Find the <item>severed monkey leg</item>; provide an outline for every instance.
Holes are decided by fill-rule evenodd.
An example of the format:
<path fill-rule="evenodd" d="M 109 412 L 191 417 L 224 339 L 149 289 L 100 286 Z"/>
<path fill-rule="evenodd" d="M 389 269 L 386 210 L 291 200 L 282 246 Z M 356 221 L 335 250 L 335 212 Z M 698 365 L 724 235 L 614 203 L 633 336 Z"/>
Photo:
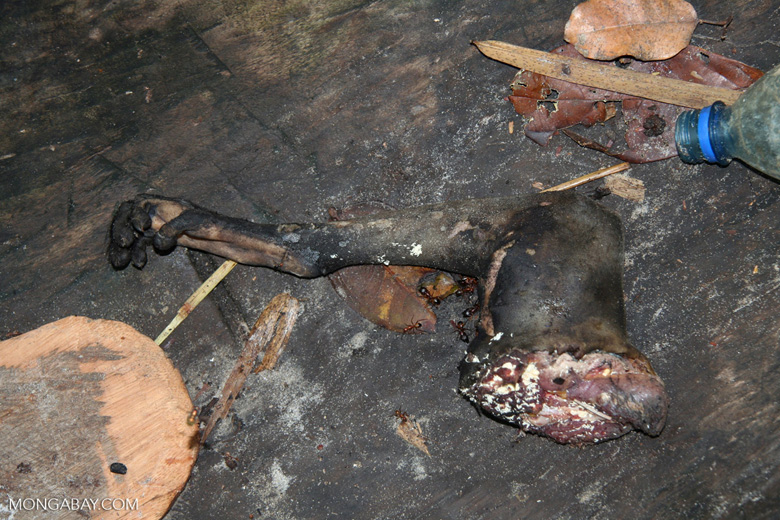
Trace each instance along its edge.
<path fill-rule="evenodd" d="M 564 443 L 590 443 L 615 438 L 635 428 L 656 436 L 664 426 L 668 401 L 662 383 L 645 357 L 630 344 L 626 335 L 622 285 L 623 249 L 620 219 L 596 203 L 566 191 L 512 198 L 462 201 L 376 214 L 366 218 L 315 224 L 262 224 L 220 215 L 182 200 L 143 195 L 121 205 L 112 223 L 108 256 L 115 268 L 144 264 L 149 243 L 162 252 L 179 245 L 199 249 L 247 264 L 267 267 L 305 278 L 322 276 L 351 265 L 374 264 L 421 265 L 479 278 L 483 312 L 481 325 L 485 332 L 473 341 L 461 369 L 460 392 L 498 419 Z"/>

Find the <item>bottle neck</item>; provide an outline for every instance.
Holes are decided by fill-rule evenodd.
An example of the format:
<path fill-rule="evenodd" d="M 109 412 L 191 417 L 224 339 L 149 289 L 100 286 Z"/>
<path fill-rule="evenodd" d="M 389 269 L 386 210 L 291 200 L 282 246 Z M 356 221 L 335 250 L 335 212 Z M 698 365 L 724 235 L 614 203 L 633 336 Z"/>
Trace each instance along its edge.
<path fill-rule="evenodd" d="M 728 165 L 733 157 L 733 140 L 729 131 L 729 124 L 731 109 L 721 102 L 716 102 L 711 106 L 698 110 L 683 112 L 678 118 L 675 130 L 675 139 L 679 156 L 684 162 L 692 164 L 704 162 L 714 163 L 724 166 Z"/>

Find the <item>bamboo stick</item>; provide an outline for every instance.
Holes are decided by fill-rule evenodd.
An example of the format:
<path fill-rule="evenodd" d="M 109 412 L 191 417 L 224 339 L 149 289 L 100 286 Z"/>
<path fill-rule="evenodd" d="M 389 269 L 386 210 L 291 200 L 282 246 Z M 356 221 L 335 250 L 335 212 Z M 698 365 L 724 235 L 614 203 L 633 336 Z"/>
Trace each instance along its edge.
<path fill-rule="evenodd" d="M 561 184 L 543 190 L 540 192 L 561 191 L 571 189 L 586 183 L 620 172 L 627 170 L 631 166 L 626 161 L 613 166 L 607 167 L 565 182 Z"/>
<path fill-rule="evenodd" d="M 473 41 L 474 45 L 487 57 L 520 68 L 561 80 L 680 106 L 699 109 L 710 105 L 717 101 L 721 101 L 728 105 L 733 104 L 742 92 L 737 90 L 700 84 L 628 70 L 591 61 L 572 58 L 542 51 L 517 46 L 503 42 L 490 40 L 486 41 Z"/>
<path fill-rule="evenodd" d="M 236 265 L 236 262 L 232 260 L 226 260 L 220 267 L 216 269 L 208 279 L 188 298 L 168 325 L 158 336 L 155 341 L 159 346 L 175 329 L 221 281 Z"/>

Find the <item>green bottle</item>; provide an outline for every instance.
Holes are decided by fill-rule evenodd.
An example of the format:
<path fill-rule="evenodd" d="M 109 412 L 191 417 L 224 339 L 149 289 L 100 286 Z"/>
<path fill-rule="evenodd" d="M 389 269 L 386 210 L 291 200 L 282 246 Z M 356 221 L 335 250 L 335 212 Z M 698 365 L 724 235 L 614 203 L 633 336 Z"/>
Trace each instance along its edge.
<path fill-rule="evenodd" d="M 678 117 L 675 130 L 675 139 L 679 157 L 686 163 L 694 164 L 706 161 L 724 166 L 728 165 L 732 158 L 736 158 L 772 177 L 780 179 L 780 65 L 758 80 L 730 107 L 718 102 L 699 110 L 684 112 Z"/>

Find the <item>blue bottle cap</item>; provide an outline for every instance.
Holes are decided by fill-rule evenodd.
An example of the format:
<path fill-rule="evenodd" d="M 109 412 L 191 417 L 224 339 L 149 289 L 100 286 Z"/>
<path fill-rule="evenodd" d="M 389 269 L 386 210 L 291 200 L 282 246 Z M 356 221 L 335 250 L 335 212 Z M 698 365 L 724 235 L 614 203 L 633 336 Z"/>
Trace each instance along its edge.
<path fill-rule="evenodd" d="M 706 161 L 712 163 L 719 163 L 712 146 L 709 133 L 709 124 L 712 106 L 708 106 L 700 110 L 697 129 L 698 137 L 701 150 Z"/>

